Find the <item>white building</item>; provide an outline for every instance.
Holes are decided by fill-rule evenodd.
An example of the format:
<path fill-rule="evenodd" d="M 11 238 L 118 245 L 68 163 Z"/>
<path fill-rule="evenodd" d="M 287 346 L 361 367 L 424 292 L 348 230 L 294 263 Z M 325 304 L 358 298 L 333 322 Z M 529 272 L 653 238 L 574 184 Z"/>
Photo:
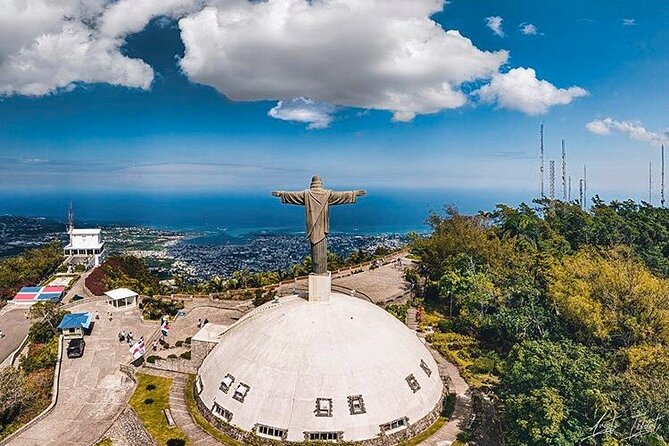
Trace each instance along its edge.
<path fill-rule="evenodd" d="M 101 229 L 78 229 L 70 228 L 68 231 L 70 242 L 64 249 L 65 256 L 73 258 L 88 258 L 92 259 L 91 266 L 98 266 L 102 263 L 104 256 L 104 242 L 102 238 L 102 233 Z"/>
<path fill-rule="evenodd" d="M 222 333 L 219 342 L 203 362 L 196 377 L 196 398 L 199 409 L 214 425 L 243 443 L 253 435 L 263 439 L 293 442 L 326 441 L 361 442 L 365 445 L 384 445 L 400 443 L 427 429 L 442 412 L 444 387 L 436 362 L 420 338 L 401 322 L 381 308 L 363 300 L 333 292 L 329 298 L 306 300 L 297 296 L 279 298 L 254 310 Z"/>
<path fill-rule="evenodd" d="M 114 308 L 118 309 L 127 307 L 137 305 L 138 293 L 126 288 L 120 288 L 104 292 L 107 299 L 107 303 Z"/>

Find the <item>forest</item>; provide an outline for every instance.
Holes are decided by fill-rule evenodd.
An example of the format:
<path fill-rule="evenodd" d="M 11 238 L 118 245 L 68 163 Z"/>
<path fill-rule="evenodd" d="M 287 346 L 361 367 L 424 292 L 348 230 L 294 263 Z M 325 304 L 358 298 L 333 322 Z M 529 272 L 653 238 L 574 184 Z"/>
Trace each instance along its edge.
<path fill-rule="evenodd" d="M 629 445 L 666 445 L 669 438 L 669 210 L 629 201 L 605 203 L 596 197 L 587 212 L 577 204 L 545 199 L 513 208 L 500 204 L 492 211 L 466 217 L 450 206 L 428 218 L 432 231 L 429 237 L 412 236 L 411 251 L 419 263 L 405 275 L 414 284 L 427 310 L 425 320 L 438 328 L 427 340 L 457 365 L 470 385 L 484 394 L 493 395 L 501 420 L 501 436 L 506 444 L 514 446 Z"/>

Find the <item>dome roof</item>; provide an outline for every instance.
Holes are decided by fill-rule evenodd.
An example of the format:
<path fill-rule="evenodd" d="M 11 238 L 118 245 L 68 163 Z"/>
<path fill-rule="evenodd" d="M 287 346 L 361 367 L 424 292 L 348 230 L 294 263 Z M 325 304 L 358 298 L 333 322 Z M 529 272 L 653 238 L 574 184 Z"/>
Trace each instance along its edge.
<path fill-rule="evenodd" d="M 338 440 L 355 441 L 377 438 L 382 431 L 395 432 L 415 423 L 432 413 L 441 400 L 443 386 L 435 361 L 421 340 L 401 322 L 381 308 L 357 298 L 335 293 L 328 302 L 310 302 L 296 296 L 288 296 L 261 306 L 241 319 L 222 336 L 220 342 L 205 359 L 198 372 L 198 388 L 202 403 L 220 417 L 228 419 L 230 424 L 246 431 L 254 430 L 262 436 L 297 441 L 309 440 L 312 433 L 338 433 Z M 310 439 L 328 439 L 314 436 Z"/>

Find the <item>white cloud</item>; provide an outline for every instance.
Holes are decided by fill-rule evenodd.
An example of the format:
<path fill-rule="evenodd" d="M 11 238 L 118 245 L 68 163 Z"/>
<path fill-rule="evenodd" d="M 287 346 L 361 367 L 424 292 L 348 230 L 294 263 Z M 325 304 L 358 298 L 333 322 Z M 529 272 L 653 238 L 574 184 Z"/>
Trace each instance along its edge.
<path fill-rule="evenodd" d="M 486 26 L 492 30 L 494 34 L 500 37 L 504 37 L 505 34 L 502 28 L 503 20 L 500 16 L 491 16 L 486 18 Z"/>
<path fill-rule="evenodd" d="M 573 99 L 587 95 L 587 91 L 582 88 L 574 86 L 567 88 L 558 88 L 546 81 L 537 78 L 535 70 L 531 68 L 516 68 L 504 73 L 499 73 L 494 75 L 490 84 L 483 86 L 474 93 L 485 103 L 496 103 L 498 107 L 507 109 L 518 110 L 531 115 L 537 115 L 546 113 L 550 107 L 557 105 L 565 105 L 570 103 Z"/>
<path fill-rule="evenodd" d="M 507 61 L 507 51 L 488 52 L 480 50 L 457 31 L 446 31 L 429 18 L 443 6 L 439 0 L 399 0 L 384 2 L 369 0 L 336 0 L 312 2 L 304 0 L 271 0 L 264 2 L 233 1 L 206 8 L 179 21 L 186 50 L 180 65 L 191 80 L 212 86 L 231 99 L 239 101 L 270 100 L 303 97 L 336 105 L 393 111 L 395 120 L 410 120 L 417 114 L 426 114 L 459 107 L 467 103 L 467 97 L 460 89 L 461 83 L 489 78 Z"/>
<path fill-rule="evenodd" d="M 635 26 L 636 24 L 636 20 L 633 18 L 624 18 L 623 21 L 623 26 Z"/>
<path fill-rule="evenodd" d="M 269 116 L 278 119 L 303 123 L 307 123 L 309 129 L 321 129 L 326 128 L 331 124 L 335 107 L 326 103 L 321 103 L 305 98 L 294 98 L 296 99 L 278 101 L 280 102 L 268 112 Z"/>
<path fill-rule="evenodd" d="M 141 60 L 125 57 L 119 50 L 124 41 L 115 34 L 101 34 L 96 24 L 105 21 L 106 12 L 119 4 L 108 5 L 107 0 L 0 0 L 0 95 L 22 94 L 27 95 L 42 95 L 61 89 L 69 89 L 76 82 L 100 82 L 131 87 L 148 88 L 153 78 L 153 69 Z M 133 23 L 133 29 L 143 28 L 146 23 Z"/>
<path fill-rule="evenodd" d="M 149 89 L 153 79 L 153 69 L 141 59 L 126 57 L 120 50 L 128 35 L 142 30 L 151 19 L 167 16 L 178 20 L 186 52 L 179 65 L 191 81 L 212 86 L 233 101 L 282 101 L 268 114 L 279 119 L 302 120 L 315 129 L 329 125 L 334 108 L 339 106 L 391 111 L 395 121 L 409 121 L 417 115 L 461 107 L 471 99 L 461 86 L 471 82 L 492 83 L 479 91 L 482 99 L 507 107 L 504 93 L 494 93 L 506 84 L 511 74 L 498 74 L 508 59 L 508 51 L 482 51 L 456 30 L 445 30 L 430 18 L 444 8 L 444 0 L 272 0 L 260 1 L 238 0 L 0 0 L 0 95 L 41 95 L 56 91 L 69 91 L 79 82 L 101 82 L 122 86 Z M 545 100 L 541 113 L 551 105 L 563 103 L 565 95 L 578 96 L 578 90 L 558 90 L 547 82 L 534 80 L 543 91 L 563 98 Z M 489 17 L 488 24 L 498 35 L 503 35 L 501 17 Z"/>
<path fill-rule="evenodd" d="M 631 139 L 639 141 L 646 142 L 653 144 L 659 144 L 669 141 L 669 136 L 666 132 L 658 133 L 647 130 L 641 122 L 635 121 L 621 121 L 608 117 L 604 119 L 596 119 L 586 124 L 586 129 L 595 134 L 602 135 L 608 135 L 615 131 L 628 135 Z"/>
<path fill-rule="evenodd" d="M 533 24 L 529 23 L 521 23 L 520 26 L 520 30 L 523 35 L 537 35 L 538 31 L 537 27 Z"/>

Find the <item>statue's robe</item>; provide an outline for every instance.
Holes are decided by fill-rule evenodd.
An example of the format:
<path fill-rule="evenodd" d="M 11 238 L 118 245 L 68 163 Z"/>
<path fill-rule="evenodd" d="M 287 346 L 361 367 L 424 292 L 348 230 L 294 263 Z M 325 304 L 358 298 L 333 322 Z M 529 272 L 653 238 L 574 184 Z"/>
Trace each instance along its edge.
<path fill-rule="evenodd" d="M 282 191 L 278 193 L 283 204 L 305 205 L 307 238 L 309 239 L 311 244 L 312 258 L 314 265 L 314 272 L 322 274 L 327 271 L 327 250 L 326 237 L 329 232 L 329 205 L 349 204 L 356 203 L 357 197 L 356 191 L 345 191 L 341 192 L 324 189 L 319 189 L 312 188 L 302 191 L 290 192 Z"/>

